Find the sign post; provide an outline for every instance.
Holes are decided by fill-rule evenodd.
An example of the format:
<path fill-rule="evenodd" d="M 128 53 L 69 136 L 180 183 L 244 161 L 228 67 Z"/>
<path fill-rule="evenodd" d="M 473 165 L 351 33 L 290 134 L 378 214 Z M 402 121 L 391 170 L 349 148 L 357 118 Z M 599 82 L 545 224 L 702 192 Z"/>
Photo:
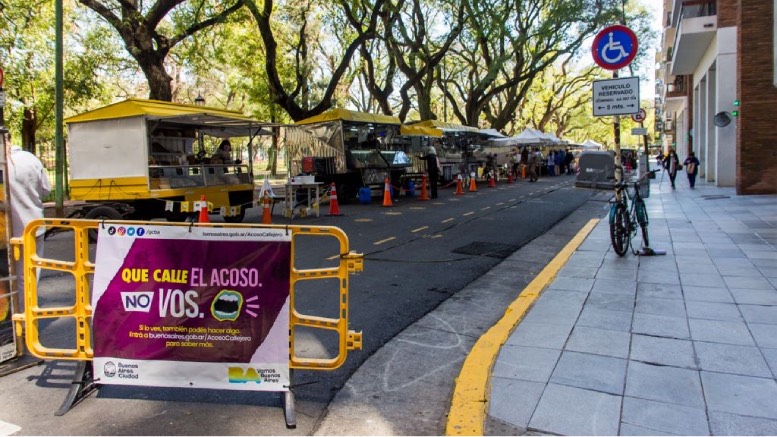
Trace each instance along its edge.
<path fill-rule="evenodd" d="M 595 38 L 592 47 L 592 54 L 595 62 L 602 68 L 613 71 L 613 79 L 618 78 L 617 71 L 631 63 L 638 53 L 638 40 L 633 31 L 624 25 L 613 25 L 601 30 Z M 602 103 L 602 110 L 612 112 L 608 114 L 597 114 L 596 108 L 598 104 L 594 104 L 595 111 L 593 116 L 606 115 L 614 115 L 615 173 L 616 184 L 622 180 L 622 172 L 620 152 L 620 123 L 619 114 L 630 104 L 626 101 L 616 101 Z M 639 107 L 639 97 L 637 92 L 636 109 L 624 114 L 634 114 Z M 594 101 L 596 98 L 596 90 L 594 90 Z M 625 94 L 620 94 L 620 97 L 625 97 Z M 617 197 L 620 191 L 615 191 Z M 609 97 L 602 94 L 602 98 Z M 637 80 L 637 90 L 639 85 Z"/>

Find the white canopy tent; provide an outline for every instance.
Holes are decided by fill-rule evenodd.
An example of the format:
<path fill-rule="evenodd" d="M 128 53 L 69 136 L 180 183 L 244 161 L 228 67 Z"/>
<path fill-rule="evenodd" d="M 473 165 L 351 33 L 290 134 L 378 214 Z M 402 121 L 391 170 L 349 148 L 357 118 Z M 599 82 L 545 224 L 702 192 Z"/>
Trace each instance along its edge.
<path fill-rule="evenodd" d="M 588 139 L 578 146 L 583 149 L 594 150 L 602 150 L 603 146 L 603 145 L 599 143 L 589 139 Z"/>

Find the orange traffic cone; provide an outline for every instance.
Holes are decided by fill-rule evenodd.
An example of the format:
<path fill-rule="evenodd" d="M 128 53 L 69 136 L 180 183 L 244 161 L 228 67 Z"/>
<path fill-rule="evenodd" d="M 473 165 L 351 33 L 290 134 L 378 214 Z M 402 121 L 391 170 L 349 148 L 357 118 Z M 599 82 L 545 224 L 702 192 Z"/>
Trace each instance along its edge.
<path fill-rule="evenodd" d="M 463 187 L 463 182 L 460 174 L 457 179 L 457 185 L 455 193 L 455 195 L 462 195 L 464 194 Z"/>
<path fill-rule="evenodd" d="M 202 196 L 201 194 L 200 207 L 198 222 L 201 223 L 210 223 L 210 220 L 208 214 L 208 207 L 205 195 L 203 194 Z"/>
<path fill-rule="evenodd" d="M 526 179 L 527 176 L 527 172 L 526 165 L 522 165 L 521 168 L 521 175 L 522 179 Z"/>
<path fill-rule="evenodd" d="M 265 194 L 262 199 L 262 206 L 263 210 L 262 221 L 263 224 L 272 224 L 271 213 L 271 204 L 272 200 L 270 196 L 265 192 Z"/>
<path fill-rule="evenodd" d="M 477 190 L 476 183 L 475 179 L 477 178 L 473 176 L 469 178 L 471 179 L 470 180 L 469 191 L 472 192 L 476 192 Z"/>
<path fill-rule="evenodd" d="M 421 190 L 421 194 L 418 200 L 425 201 L 431 200 L 430 199 L 427 189 L 427 179 L 426 175 L 422 175 Z"/>
<path fill-rule="evenodd" d="M 393 206 L 391 195 L 391 188 L 390 183 L 388 178 L 385 179 L 384 192 L 383 207 L 389 207 Z"/>
<path fill-rule="evenodd" d="M 329 211 L 328 216 L 340 216 L 341 214 L 339 209 L 339 205 L 337 195 L 335 183 L 331 183 L 331 193 L 330 198 Z"/>
<path fill-rule="evenodd" d="M 488 186 L 489 188 L 493 188 L 496 187 L 495 178 L 492 174 L 489 173 L 489 181 Z"/>

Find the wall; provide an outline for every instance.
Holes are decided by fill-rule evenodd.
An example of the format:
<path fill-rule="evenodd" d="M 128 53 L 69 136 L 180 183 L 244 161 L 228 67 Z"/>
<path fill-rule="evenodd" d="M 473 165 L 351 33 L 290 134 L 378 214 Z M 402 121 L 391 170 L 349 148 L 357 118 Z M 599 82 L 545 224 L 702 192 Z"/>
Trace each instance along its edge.
<path fill-rule="evenodd" d="M 773 20 L 774 0 L 750 0 L 746 2 L 739 2 L 738 10 L 737 65 L 738 63 L 737 88 L 740 104 L 740 116 L 738 120 L 736 157 L 737 167 L 736 190 L 738 194 L 777 194 L 777 129 L 775 129 L 775 109 L 777 109 L 777 90 L 772 83 L 774 25 Z M 721 70 L 719 78 L 723 77 Z"/>

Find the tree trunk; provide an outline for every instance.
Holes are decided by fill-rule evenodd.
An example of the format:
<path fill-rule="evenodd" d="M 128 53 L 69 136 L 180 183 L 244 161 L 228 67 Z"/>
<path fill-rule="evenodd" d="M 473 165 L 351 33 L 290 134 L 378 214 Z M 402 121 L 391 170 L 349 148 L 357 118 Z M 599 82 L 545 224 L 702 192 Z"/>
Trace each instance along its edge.
<path fill-rule="evenodd" d="M 36 154 L 36 132 L 37 118 L 35 108 L 25 107 L 23 111 L 23 115 L 21 133 L 21 142 L 20 144 L 23 150 L 29 151 L 31 153 Z"/>
<path fill-rule="evenodd" d="M 147 79 L 149 86 L 149 99 L 154 100 L 166 101 L 171 102 L 173 97 L 172 88 L 172 78 L 165 69 L 163 59 L 159 59 L 151 54 L 144 56 L 139 56 L 136 58 Z"/>

